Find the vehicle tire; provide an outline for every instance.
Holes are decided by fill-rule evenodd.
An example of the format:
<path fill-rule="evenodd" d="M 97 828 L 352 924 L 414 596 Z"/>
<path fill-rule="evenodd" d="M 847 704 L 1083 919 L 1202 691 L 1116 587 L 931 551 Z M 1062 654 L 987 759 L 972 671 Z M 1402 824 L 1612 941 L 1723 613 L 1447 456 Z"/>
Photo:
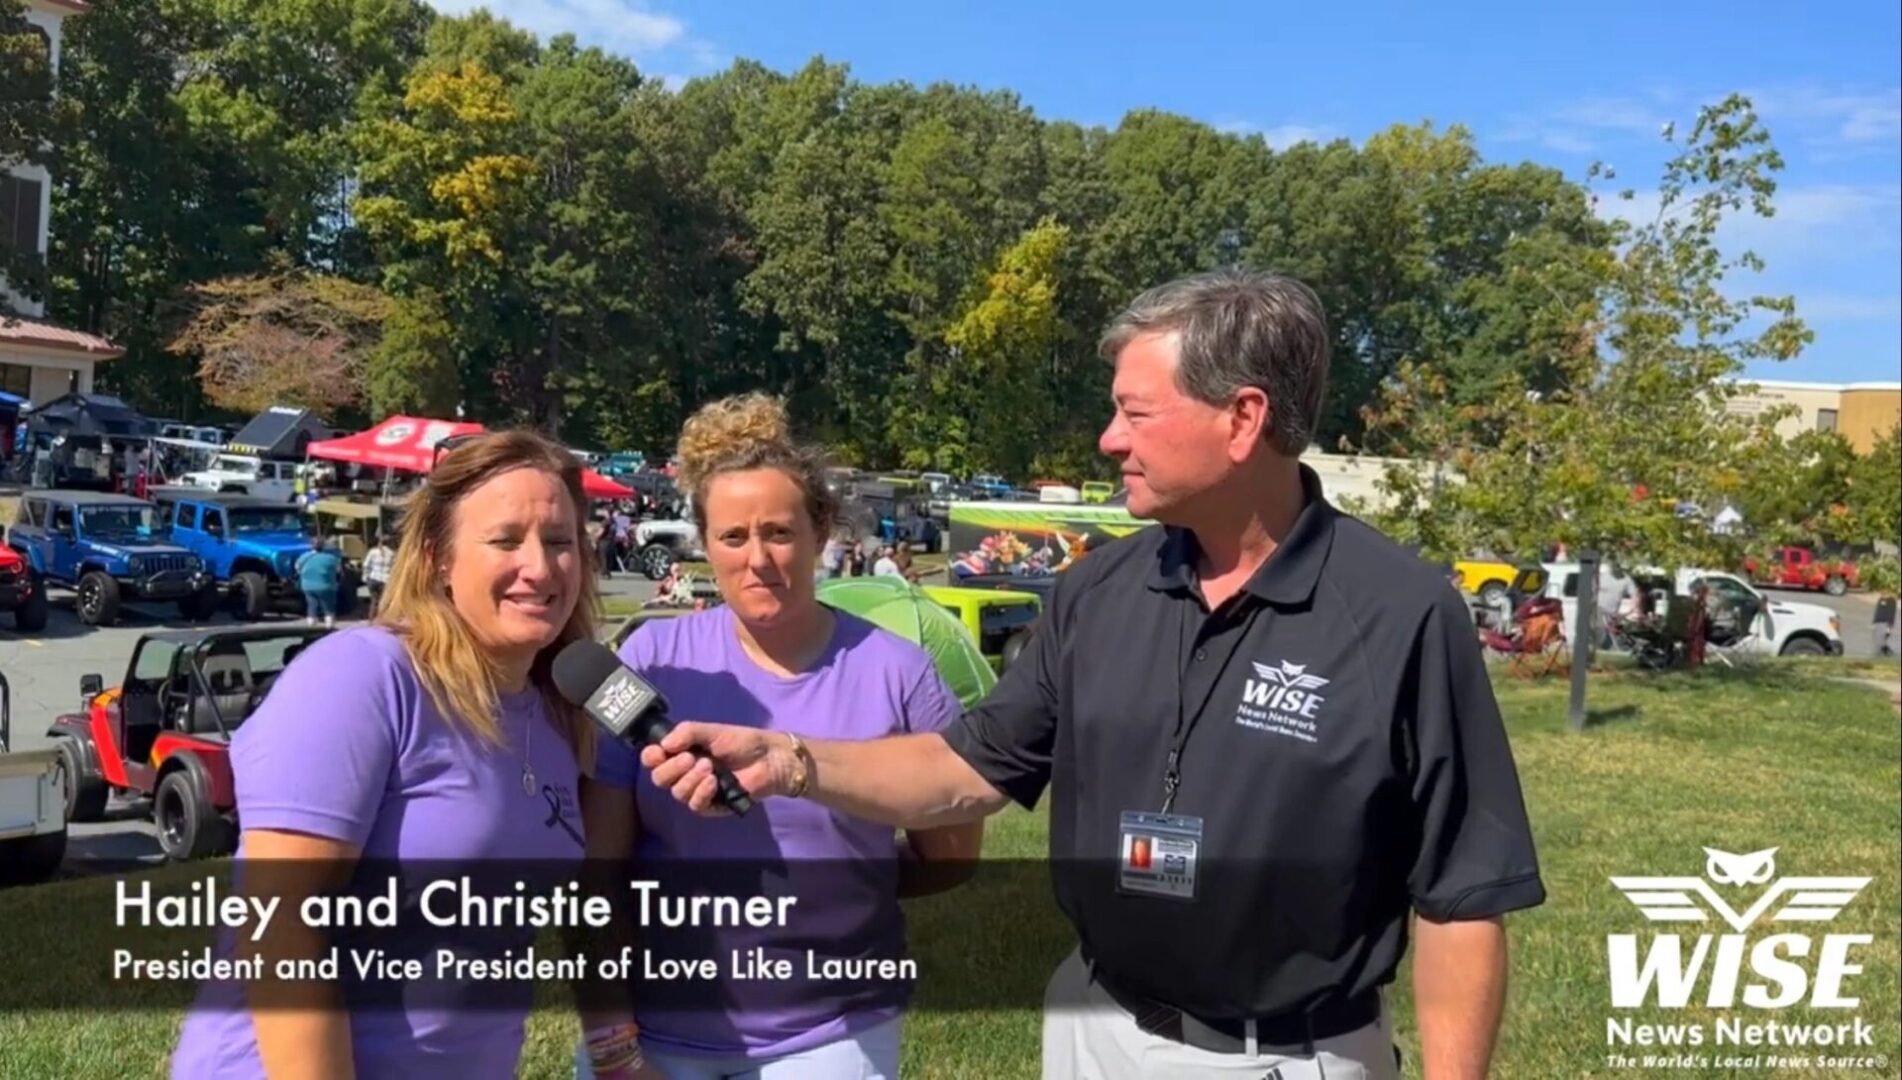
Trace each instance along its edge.
<path fill-rule="evenodd" d="M 1001 658 L 1001 670 L 1008 671 L 1018 660 L 1030 641 L 1030 633 L 1026 630 L 1020 630 L 1007 638 L 1002 649 Z"/>
<path fill-rule="evenodd" d="M 119 583 L 111 576 L 101 571 L 91 571 L 81 576 L 76 585 L 76 608 L 82 623 L 92 626 L 109 626 L 117 624 L 121 602 Z"/>
<path fill-rule="evenodd" d="M 1818 656 L 1829 655 L 1826 647 L 1812 637 L 1802 636 L 1789 640 L 1782 648 L 1779 655 L 1784 656 Z"/>
<path fill-rule="evenodd" d="M 63 829 L 55 832 L 17 838 L 0 842 L 0 884 L 23 885 L 43 883 L 56 875 L 63 862 L 66 850 L 67 832 Z"/>
<path fill-rule="evenodd" d="M 1506 602 L 1508 598 L 1508 585 L 1504 582 L 1494 579 L 1482 584 L 1476 595 L 1489 607 L 1496 607 Z"/>
<path fill-rule="evenodd" d="M 210 805 L 209 797 L 190 771 L 180 769 L 165 776 L 155 793 L 153 815 L 160 846 L 169 860 L 180 862 L 198 860 L 226 853 L 230 850 L 230 823 Z"/>
<path fill-rule="evenodd" d="M 27 570 L 32 591 L 28 597 L 14 612 L 15 629 L 24 633 L 34 633 L 44 630 L 48 622 L 50 606 L 44 584 L 37 573 Z"/>
<path fill-rule="evenodd" d="M 104 779 L 90 769 L 88 762 L 89 756 L 77 738 L 69 735 L 58 737 L 59 768 L 65 797 L 65 815 L 68 823 L 83 823 L 103 819 L 109 792 Z"/>
<path fill-rule="evenodd" d="M 664 544 L 656 542 L 647 545 L 639 552 L 638 561 L 644 575 L 651 581 L 662 581 L 671 571 L 675 560 L 673 551 Z"/>
<path fill-rule="evenodd" d="M 1825 579 L 1824 590 L 1828 595 L 1839 597 L 1845 595 L 1848 590 L 1848 586 L 1845 578 L 1839 575 L 1832 575 Z"/>
<path fill-rule="evenodd" d="M 211 617 L 215 612 L 218 598 L 215 589 L 207 588 L 178 601 L 177 605 L 181 616 L 188 621 L 197 622 Z"/>
<path fill-rule="evenodd" d="M 269 609 L 270 601 L 269 584 L 263 575 L 255 571 L 244 571 L 235 576 L 232 593 L 235 601 L 236 615 L 247 621 L 256 621 L 263 618 Z"/>

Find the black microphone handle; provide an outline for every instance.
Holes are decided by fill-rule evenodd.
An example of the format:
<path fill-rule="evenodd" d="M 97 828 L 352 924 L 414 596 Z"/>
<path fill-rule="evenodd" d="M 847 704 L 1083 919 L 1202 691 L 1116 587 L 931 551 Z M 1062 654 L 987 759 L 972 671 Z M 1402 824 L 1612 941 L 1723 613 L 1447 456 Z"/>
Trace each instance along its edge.
<path fill-rule="evenodd" d="M 716 762 L 712 766 L 718 790 L 718 801 L 737 816 L 744 816 L 752 807 L 753 801 L 728 768 Z M 635 736 L 640 744 L 658 744 L 674 724 L 662 710 L 654 709 L 636 723 L 629 734 Z M 711 761 L 711 757 L 703 747 L 693 746 L 689 752 L 695 757 Z"/>

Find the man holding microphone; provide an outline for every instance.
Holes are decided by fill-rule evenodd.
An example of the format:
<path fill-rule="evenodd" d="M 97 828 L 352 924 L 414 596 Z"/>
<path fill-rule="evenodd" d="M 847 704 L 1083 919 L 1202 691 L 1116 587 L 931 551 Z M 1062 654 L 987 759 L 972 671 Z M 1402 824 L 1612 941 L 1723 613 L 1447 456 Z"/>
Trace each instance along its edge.
<path fill-rule="evenodd" d="M 1042 1036 L 1046 1077 L 1399 1075 L 1383 994 L 1412 936 L 1417 1024 L 1427 1080 L 1486 1076 L 1505 1000 L 1505 914 L 1545 899 L 1515 768 L 1469 617 L 1459 596 L 1432 568 L 1325 501 L 1316 474 L 1300 463 L 1321 411 L 1328 365 L 1328 327 L 1315 294 L 1291 279 L 1224 270 L 1152 288 L 1112 322 L 1100 350 L 1114 365 L 1114 416 L 1099 443 L 1122 466 L 1130 513 L 1162 524 L 1094 551 L 1063 574 L 1030 645 L 988 698 L 943 733 L 852 742 L 802 741 L 745 727 L 685 722 L 641 756 L 656 783 L 699 811 L 712 807 L 716 786 L 699 745 L 756 796 L 803 797 L 863 818 L 914 829 L 978 820 L 1013 801 L 1030 808 L 1051 789 L 1050 839 L 1058 899 L 1081 943 L 1050 980 Z"/>

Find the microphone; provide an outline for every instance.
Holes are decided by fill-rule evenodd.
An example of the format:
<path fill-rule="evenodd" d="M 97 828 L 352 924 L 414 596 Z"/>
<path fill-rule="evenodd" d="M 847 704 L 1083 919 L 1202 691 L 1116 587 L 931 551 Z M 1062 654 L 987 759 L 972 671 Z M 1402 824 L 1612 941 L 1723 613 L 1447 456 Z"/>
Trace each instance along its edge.
<path fill-rule="evenodd" d="M 552 663 L 552 679 L 563 698 L 584 710 L 611 734 L 637 750 L 643 745 L 658 744 L 673 726 L 664 697 L 605 646 L 593 640 L 581 639 L 566 645 Z M 715 763 L 714 776 L 719 789 L 718 801 L 736 815 L 744 815 L 752 806 L 753 800 L 728 769 Z M 709 757 L 704 749 L 696 746 L 690 752 L 697 757 Z"/>

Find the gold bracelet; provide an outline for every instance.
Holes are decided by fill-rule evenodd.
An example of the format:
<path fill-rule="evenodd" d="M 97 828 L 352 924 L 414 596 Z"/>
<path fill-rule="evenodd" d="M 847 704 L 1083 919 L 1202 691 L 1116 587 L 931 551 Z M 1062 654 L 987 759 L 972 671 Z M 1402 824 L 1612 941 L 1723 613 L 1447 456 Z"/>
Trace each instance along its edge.
<path fill-rule="evenodd" d="M 787 732 L 797 766 L 792 785 L 787 793 L 789 797 L 796 798 L 803 797 L 809 788 L 812 773 L 815 767 L 810 751 L 796 733 Z"/>

